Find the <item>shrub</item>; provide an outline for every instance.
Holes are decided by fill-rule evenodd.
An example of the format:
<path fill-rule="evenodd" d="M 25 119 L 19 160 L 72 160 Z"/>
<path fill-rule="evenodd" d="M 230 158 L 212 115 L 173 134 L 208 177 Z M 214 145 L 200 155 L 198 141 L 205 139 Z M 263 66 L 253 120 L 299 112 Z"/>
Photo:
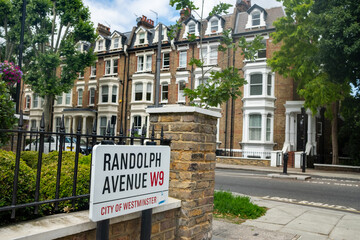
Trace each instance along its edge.
<path fill-rule="evenodd" d="M 234 196 L 229 192 L 222 191 L 218 191 L 214 193 L 214 208 L 215 212 L 227 215 L 231 215 L 245 219 L 255 219 L 263 215 L 266 211 L 265 207 L 260 207 L 252 203 L 251 202 L 249 197 L 243 196 Z"/>
<path fill-rule="evenodd" d="M 12 201 L 13 185 L 14 181 L 15 159 L 15 154 L 11 152 L 0 150 L 0 207 L 5 206 L 11 205 Z M 17 204 L 33 202 L 35 193 L 35 177 L 34 173 L 30 167 L 20 158 L 20 165 L 18 179 Z M 16 210 L 16 219 L 19 220 L 29 219 L 33 215 L 32 208 L 29 207 Z M 0 221 L 0 225 L 8 223 L 11 215 L 11 211 L 6 211 L 4 212 L 0 212 L 0 218 L 3 221 Z"/>
<path fill-rule="evenodd" d="M 25 151 L 21 152 L 21 158 L 30 168 L 35 169 L 37 168 L 38 160 L 38 154 L 40 154 L 36 151 Z"/>
<path fill-rule="evenodd" d="M 52 152 L 44 156 L 43 163 L 42 174 L 40 190 L 40 195 L 42 200 L 54 199 L 56 190 L 56 183 L 58 160 L 58 152 Z M 61 172 L 59 194 L 59 198 L 69 197 L 72 196 L 73 184 L 74 169 L 75 157 L 75 153 L 67 151 L 63 153 Z M 78 172 L 77 179 L 77 195 L 87 194 L 89 193 L 90 173 L 90 164 L 83 164 L 83 157 L 80 153 L 79 158 Z M 76 201 L 76 209 L 84 209 L 88 207 L 88 199 L 80 199 Z M 55 211 L 54 204 L 49 205 L 44 205 L 42 208 L 45 213 L 52 213 Z M 65 208 L 71 206 L 71 201 L 67 201 L 65 202 L 59 202 L 59 208 L 60 210 Z"/>

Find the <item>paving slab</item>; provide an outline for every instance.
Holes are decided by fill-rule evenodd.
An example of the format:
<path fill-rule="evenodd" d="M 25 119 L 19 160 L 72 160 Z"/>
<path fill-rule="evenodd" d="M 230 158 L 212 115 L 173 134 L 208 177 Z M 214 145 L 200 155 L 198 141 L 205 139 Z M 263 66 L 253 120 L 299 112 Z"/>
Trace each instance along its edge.
<path fill-rule="evenodd" d="M 300 236 L 296 234 L 268 230 L 259 228 L 252 226 L 246 226 L 242 224 L 241 225 L 230 223 L 220 220 L 213 220 L 213 235 L 212 239 L 215 240 L 256 240 L 297 240 Z"/>
<path fill-rule="evenodd" d="M 283 228 L 283 229 L 279 231 L 282 232 L 296 234 L 299 236 L 298 240 L 335 240 L 335 239 L 330 239 L 328 236 L 314 233 L 310 233 L 305 231 L 303 231 L 296 229 L 287 228 Z M 336 240 L 340 240 L 341 239 L 337 239 Z"/>
<path fill-rule="evenodd" d="M 321 211 L 313 211 L 309 210 L 311 211 L 306 212 L 292 221 L 288 224 L 287 223 L 286 228 L 295 229 L 306 232 L 319 234 L 322 235 L 329 235 L 330 233 L 340 220 L 343 216 L 343 214 L 330 213 L 326 213 Z"/>

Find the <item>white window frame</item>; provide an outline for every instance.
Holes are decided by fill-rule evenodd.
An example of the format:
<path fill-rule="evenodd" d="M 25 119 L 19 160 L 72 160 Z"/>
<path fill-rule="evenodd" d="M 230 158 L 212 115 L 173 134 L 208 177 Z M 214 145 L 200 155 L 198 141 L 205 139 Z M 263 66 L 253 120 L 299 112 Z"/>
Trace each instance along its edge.
<path fill-rule="evenodd" d="M 151 102 L 152 100 L 153 84 L 149 82 L 146 84 L 146 96 L 145 100 Z M 149 98 L 151 99 L 148 99 L 148 97 L 149 95 L 150 96 Z"/>
<path fill-rule="evenodd" d="M 97 51 L 103 51 L 104 50 L 105 40 L 106 39 L 99 39 L 97 42 L 97 49 L 96 47 Z"/>
<path fill-rule="evenodd" d="M 170 67 L 170 52 L 163 52 L 162 55 L 162 69 L 169 69 Z M 168 58 L 168 65 L 165 65 L 165 55 L 168 55 L 167 60 Z"/>
<path fill-rule="evenodd" d="M 89 106 L 94 106 L 95 102 L 96 89 L 93 87 L 92 86 L 89 90 Z M 92 97 L 94 97 L 93 98 L 93 102 L 91 101 Z M 93 91 L 93 96 L 92 96 L 92 89 Z"/>
<path fill-rule="evenodd" d="M 218 34 L 223 32 L 222 22 L 222 18 L 217 17 L 219 16 L 214 15 L 208 20 L 208 24 L 207 28 L 205 32 L 205 35 Z M 217 29 L 216 31 L 213 31 L 213 28 L 215 23 L 216 23 Z"/>
<path fill-rule="evenodd" d="M 185 29 L 183 36 L 183 37 L 185 40 L 188 36 L 190 25 L 194 25 L 195 29 L 194 33 L 190 33 L 193 34 L 196 36 L 200 36 L 199 35 L 198 23 L 193 20 L 191 20 L 186 24 Z"/>
<path fill-rule="evenodd" d="M 144 83 L 139 81 L 138 80 L 135 84 L 134 82 L 134 101 L 136 102 L 140 102 L 144 101 Z M 138 97 L 136 97 L 137 95 L 142 97 L 140 98 L 142 99 L 135 99 Z M 139 86 L 141 87 L 136 87 Z M 140 91 L 141 89 L 141 93 Z"/>
<path fill-rule="evenodd" d="M 99 131 L 100 135 L 105 135 L 106 133 L 108 120 L 107 116 L 100 116 L 99 119 Z M 104 120 L 105 118 L 105 125 L 104 123 L 103 125 L 104 121 L 101 120 Z"/>
<path fill-rule="evenodd" d="M 118 93 L 118 87 L 115 85 L 112 86 L 111 102 L 112 103 L 117 103 Z M 114 99 L 114 95 L 115 97 L 115 102 Z"/>
<path fill-rule="evenodd" d="M 184 89 L 181 89 L 181 88 L 183 85 L 185 89 L 186 87 L 186 81 L 182 80 L 180 81 L 178 81 L 178 103 L 185 103 L 186 101 L 186 97 L 184 95 Z"/>
<path fill-rule="evenodd" d="M 113 49 L 115 49 L 119 48 L 120 38 L 121 37 L 117 36 L 112 39 L 113 41 Z"/>
<path fill-rule="evenodd" d="M 251 14 L 251 23 L 253 27 L 256 27 L 260 25 L 261 21 L 261 12 L 259 11 L 253 11 Z M 256 25 L 255 23 L 254 25 L 254 21 L 257 21 Z M 255 18 L 255 15 L 259 16 Z"/>
<path fill-rule="evenodd" d="M 263 94 L 263 85 L 264 83 L 263 74 L 258 72 L 255 72 L 250 75 L 249 90 L 249 96 L 263 96 L 264 92 Z M 255 75 L 260 75 L 261 77 L 261 83 L 252 83 L 252 79 L 250 78 Z M 260 85 L 261 93 L 259 94 L 252 94 L 252 91 L 253 87 L 259 87 Z"/>
<path fill-rule="evenodd" d="M 108 85 L 102 85 L 101 88 L 101 103 L 109 103 L 109 90 L 110 86 Z M 107 101 L 104 101 L 104 97 L 106 96 L 104 92 L 104 88 L 107 87 Z"/>
<path fill-rule="evenodd" d="M 167 82 L 162 82 L 161 85 L 161 103 L 168 103 L 169 95 L 169 83 Z M 167 98 L 165 99 L 163 95 L 166 92 Z M 167 91 L 165 91 L 164 90 L 165 85 L 167 87 Z"/>
<path fill-rule="evenodd" d="M 211 20 L 210 23 L 210 29 L 211 33 L 217 33 L 219 30 L 219 21 L 217 20 Z M 216 29 L 212 29 L 214 28 L 216 27 Z"/>
<path fill-rule="evenodd" d="M 104 59 L 105 67 L 105 72 L 104 76 L 106 76 L 117 75 L 119 72 L 119 65 L 118 67 L 119 59 L 121 58 L 117 57 L 115 58 L 110 58 Z M 114 65 L 115 61 L 117 61 L 116 67 L 117 71 L 117 72 L 114 71 L 115 63 Z M 110 64 L 107 64 L 108 63 Z"/>
<path fill-rule="evenodd" d="M 97 63 L 94 64 L 94 65 L 90 67 L 90 76 L 91 78 L 95 78 L 96 76 L 97 67 Z"/>
<path fill-rule="evenodd" d="M 65 105 L 71 105 L 72 103 L 72 89 L 69 93 L 65 93 Z M 69 104 L 68 101 L 67 100 L 69 100 Z"/>
<path fill-rule="evenodd" d="M 152 69 L 152 62 L 153 51 L 149 52 L 141 52 L 136 54 L 137 60 L 137 72 L 150 72 Z M 140 59 L 142 59 L 142 63 L 140 66 Z M 149 59 L 151 62 L 151 63 L 149 63 Z"/>
<path fill-rule="evenodd" d="M 39 95 L 35 93 L 33 95 L 33 108 L 39 108 Z"/>
<path fill-rule="evenodd" d="M 80 108 L 83 104 L 83 96 L 84 90 L 83 88 L 79 88 L 77 89 L 78 95 L 77 102 L 77 106 L 80 106 Z"/>
<path fill-rule="evenodd" d="M 162 42 L 170 41 L 169 40 L 167 34 L 168 29 L 167 28 L 165 25 L 162 25 L 162 35 L 163 37 Z M 153 38 L 153 43 L 157 43 L 159 40 L 159 24 L 155 29 L 156 32 L 155 33 L 154 40 Z"/>
<path fill-rule="evenodd" d="M 31 107 L 31 96 L 30 95 L 26 95 L 25 100 L 25 109 L 30 109 Z"/>
<path fill-rule="evenodd" d="M 259 113 L 253 113 L 249 115 L 249 121 L 248 125 L 249 133 L 249 141 L 261 141 L 262 129 L 262 115 Z M 260 119 L 260 126 L 254 126 L 252 122 L 252 117 L 256 117 Z M 252 132 L 255 131 L 259 131 L 260 128 L 260 133 L 258 137 L 254 135 L 256 134 L 254 133 L 252 137 Z M 257 136 L 258 133 L 256 133 Z M 254 138 L 255 136 L 256 138 Z"/>
<path fill-rule="evenodd" d="M 145 32 L 140 32 L 138 33 L 139 39 L 139 45 L 141 45 L 145 44 L 145 40 L 146 36 Z"/>
<path fill-rule="evenodd" d="M 266 26 L 265 17 L 265 12 L 262 10 L 258 8 L 254 8 L 249 14 L 248 16 L 248 20 L 245 26 L 245 29 L 249 29 L 256 28 L 264 27 Z M 257 25 L 253 25 L 253 20 L 255 20 L 253 17 L 254 13 L 255 15 L 256 13 L 260 13 L 259 24 Z M 257 20 L 258 18 L 255 19 Z"/>
<path fill-rule="evenodd" d="M 266 137 L 265 141 L 268 142 L 272 141 L 271 140 L 272 132 L 272 118 L 271 114 L 268 114 L 266 118 L 266 134 L 265 138 Z"/>
<path fill-rule="evenodd" d="M 181 50 L 183 51 L 179 51 L 179 68 L 186 68 L 187 66 L 187 51 L 185 50 Z"/>
<path fill-rule="evenodd" d="M 204 66 L 215 65 L 219 64 L 218 63 L 218 46 L 220 43 L 218 42 L 216 43 L 203 44 L 202 49 L 200 49 L 200 45 L 198 45 L 199 51 L 199 58 L 204 62 Z M 216 64 L 215 62 L 216 59 Z M 214 54 L 215 53 L 217 54 Z M 215 56 L 217 57 L 214 57 Z"/>

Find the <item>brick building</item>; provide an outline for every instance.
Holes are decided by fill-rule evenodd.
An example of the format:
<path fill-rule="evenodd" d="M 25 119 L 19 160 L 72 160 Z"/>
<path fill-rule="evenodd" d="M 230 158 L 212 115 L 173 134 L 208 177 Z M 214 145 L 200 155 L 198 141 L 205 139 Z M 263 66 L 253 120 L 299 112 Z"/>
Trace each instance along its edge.
<path fill-rule="evenodd" d="M 159 29 L 162 25 L 161 65 L 160 70 L 159 103 L 163 105 L 175 104 L 186 105 L 190 103 L 183 93 L 184 88 L 195 88 L 210 76 L 209 72 L 203 76 L 200 68 L 188 65 L 191 58 L 203 57 L 205 70 L 218 71 L 228 66 L 239 68 L 247 82 L 242 88 L 242 97 L 228 102 L 212 110 L 219 112 L 223 115 L 218 121 L 217 148 L 241 152 L 245 156 L 268 158 L 272 150 L 282 150 L 295 151 L 304 149 L 302 135 L 306 137 L 306 151 L 313 154 L 317 152 L 317 142 L 321 136 L 322 125 L 318 122 L 319 116 L 312 116 L 308 110 L 305 120 L 301 119 L 301 108 L 304 102 L 296 95 L 296 86 L 293 80 L 272 72 L 266 61 L 280 45 L 273 44 L 270 34 L 276 30 L 272 23 L 285 14 L 281 7 L 265 9 L 255 4 L 251 6 L 251 1 L 237 0 L 233 13 L 221 16 L 215 15 L 204 19 L 202 23 L 191 15 L 186 17 L 183 10 L 180 15 L 182 26 L 175 39 L 170 40 L 167 35 L 169 28 L 163 24 L 154 26 L 154 22 L 144 16 L 136 19 L 137 23 L 129 32 L 112 31 L 107 27 L 99 24 L 97 29 L 98 37 L 93 45 L 97 58 L 96 64 L 87 68 L 83 76 L 79 76 L 71 92 L 58 96 L 54 103 L 53 120 L 53 130 L 56 131 L 60 124 L 60 118 L 64 113 L 66 132 L 75 131 L 78 121 L 82 121 L 83 133 L 92 129 L 93 122 L 97 120 L 97 133 L 103 133 L 109 120 L 115 134 L 118 134 L 121 128 L 128 134 L 132 126 L 139 131 L 145 126 L 150 126 L 146 109 L 155 104 L 155 94 L 157 47 L 159 39 Z M 257 35 L 263 36 L 264 49 L 259 50 L 255 62 L 244 59 L 240 49 L 235 52 L 218 52 L 222 31 L 229 28 L 233 29 L 232 36 L 236 43 L 243 36 L 250 41 Z M 30 117 L 30 128 L 38 128 L 42 111 L 41 100 L 26 87 L 24 101 L 25 111 Z M 88 49 L 89 43 L 80 42 L 77 46 L 79 52 Z M 194 34 L 198 39 L 194 42 L 188 41 L 187 34 Z M 306 124 L 306 134 L 302 133 L 302 124 Z M 200 43 L 200 33 L 203 37 L 202 49 Z"/>

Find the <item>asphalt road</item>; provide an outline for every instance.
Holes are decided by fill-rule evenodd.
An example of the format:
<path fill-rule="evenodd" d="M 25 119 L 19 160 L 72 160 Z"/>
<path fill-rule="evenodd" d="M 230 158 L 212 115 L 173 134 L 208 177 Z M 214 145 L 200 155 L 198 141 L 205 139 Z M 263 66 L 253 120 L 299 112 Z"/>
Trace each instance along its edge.
<path fill-rule="evenodd" d="M 283 179 L 274 179 L 266 177 L 268 173 L 240 170 L 230 170 L 216 169 L 215 186 L 215 190 L 227 190 L 246 195 L 297 203 L 308 205 L 328 206 L 331 208 L 337 208 L 341 210 L 347 210 L 358 211 L 360 214 L 360 181 L 341 179 L 334 179 L 319 177 L 312 177 L 311 180 L 304 181 Z"/>

